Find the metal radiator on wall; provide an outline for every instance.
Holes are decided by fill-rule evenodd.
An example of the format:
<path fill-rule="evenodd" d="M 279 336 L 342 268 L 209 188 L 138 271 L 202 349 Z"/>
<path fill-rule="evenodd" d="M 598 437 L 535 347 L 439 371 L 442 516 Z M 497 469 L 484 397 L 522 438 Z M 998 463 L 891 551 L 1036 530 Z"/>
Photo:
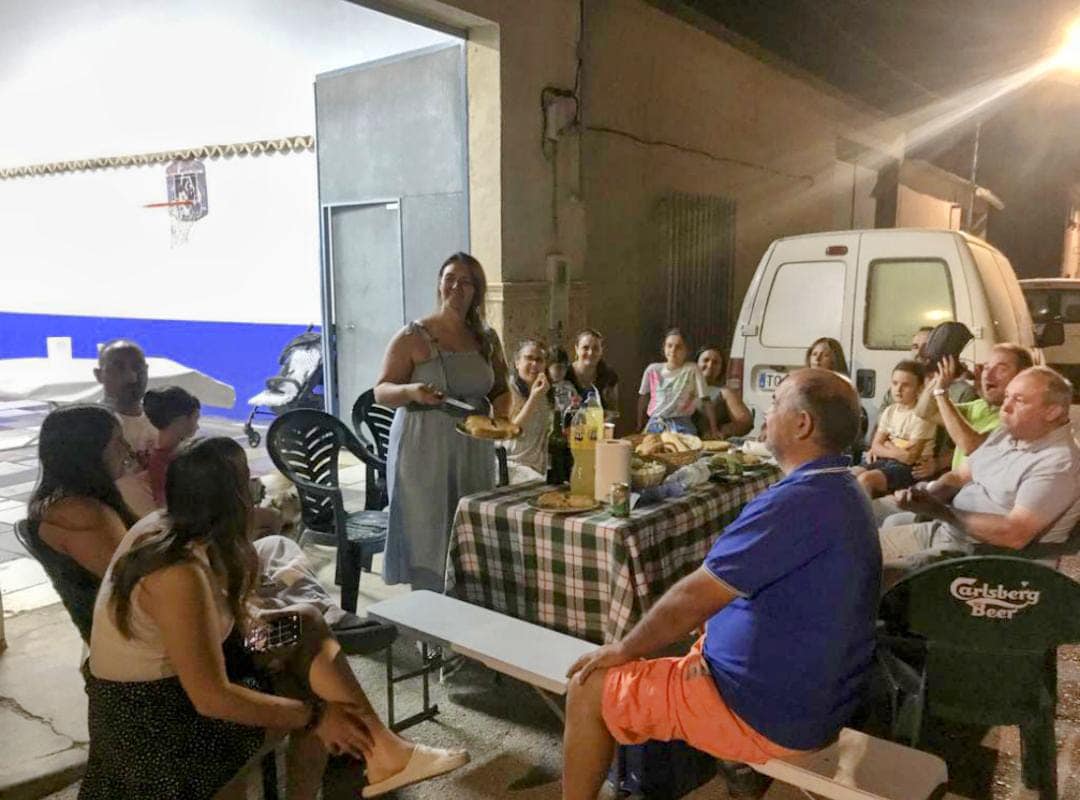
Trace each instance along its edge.
<path fill-rule="evenodd" d="M 660 200 L 658 207 L 659 235 L 659 255 L 666 280 L 666 326 L 679 326 L 695 348 L 708 344 L 728 345 L 731 332 L 735 233 L 735 200 L 722 196 L 672 193 Z"/>

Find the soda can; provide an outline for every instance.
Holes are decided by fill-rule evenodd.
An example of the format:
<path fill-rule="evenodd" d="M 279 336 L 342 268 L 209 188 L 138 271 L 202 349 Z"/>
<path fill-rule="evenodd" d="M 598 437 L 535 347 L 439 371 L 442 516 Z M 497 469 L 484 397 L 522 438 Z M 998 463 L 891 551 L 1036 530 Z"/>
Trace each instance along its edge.
<path fill-rule="evenodd" d="M 609 512 L 614 517 L 626 518 L 630 516 L 630 486 L 624 482 L 616 482 L 612 484 L 609 495 Z"/>

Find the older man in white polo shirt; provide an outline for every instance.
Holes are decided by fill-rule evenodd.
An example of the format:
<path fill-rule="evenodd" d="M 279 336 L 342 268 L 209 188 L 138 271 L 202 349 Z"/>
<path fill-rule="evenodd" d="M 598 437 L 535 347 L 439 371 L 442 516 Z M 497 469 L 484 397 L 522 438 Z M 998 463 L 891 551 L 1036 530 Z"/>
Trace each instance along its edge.
<path fill-rule="evenodd" d="M 902 572 L 918 567 L 948 552 L 969 553 L 980 543 L 1021 551 L 1031 543 L 1051 544 L 1065 541 L 1080 517 L 1080 450 L 1073 438 L 1068 414 L 1073 389 L 1066 379 L 1048 367 L 1032 367 L 1021 372 L 1009 382 L 1001 409 L 1001 425 L 961 466 L 936 480 L 895 494 L 900 507 L 932 519 L 926 522 L 881 528 L 880 539 L 886 572 Z"/>

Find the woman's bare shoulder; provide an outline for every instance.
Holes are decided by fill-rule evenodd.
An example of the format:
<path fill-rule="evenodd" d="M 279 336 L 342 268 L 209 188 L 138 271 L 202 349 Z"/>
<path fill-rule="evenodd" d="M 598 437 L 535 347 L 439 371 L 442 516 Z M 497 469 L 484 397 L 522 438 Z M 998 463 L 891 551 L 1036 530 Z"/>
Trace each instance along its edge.
<path fill-rule="evenodd" d="M 116 512 L 101 501 L 86 497 L 65 497 L 50 503 L 41 520 L 42 525 L 60 529 L 77 531 L 103 527 L 114 522 L 122 525 Z"/>

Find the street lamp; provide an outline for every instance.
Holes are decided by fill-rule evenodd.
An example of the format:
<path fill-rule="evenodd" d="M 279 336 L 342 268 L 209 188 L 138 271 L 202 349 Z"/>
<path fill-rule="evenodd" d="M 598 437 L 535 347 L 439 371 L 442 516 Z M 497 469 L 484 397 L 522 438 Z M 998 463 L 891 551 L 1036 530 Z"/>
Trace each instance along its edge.
<path fill-rule="evenodd" d="M 1070 25 L 1066 30 L 1062 44 L 1052 60 L 1052 66 L 1069 70 L 1080 70 L 1080 19 Z"/>

